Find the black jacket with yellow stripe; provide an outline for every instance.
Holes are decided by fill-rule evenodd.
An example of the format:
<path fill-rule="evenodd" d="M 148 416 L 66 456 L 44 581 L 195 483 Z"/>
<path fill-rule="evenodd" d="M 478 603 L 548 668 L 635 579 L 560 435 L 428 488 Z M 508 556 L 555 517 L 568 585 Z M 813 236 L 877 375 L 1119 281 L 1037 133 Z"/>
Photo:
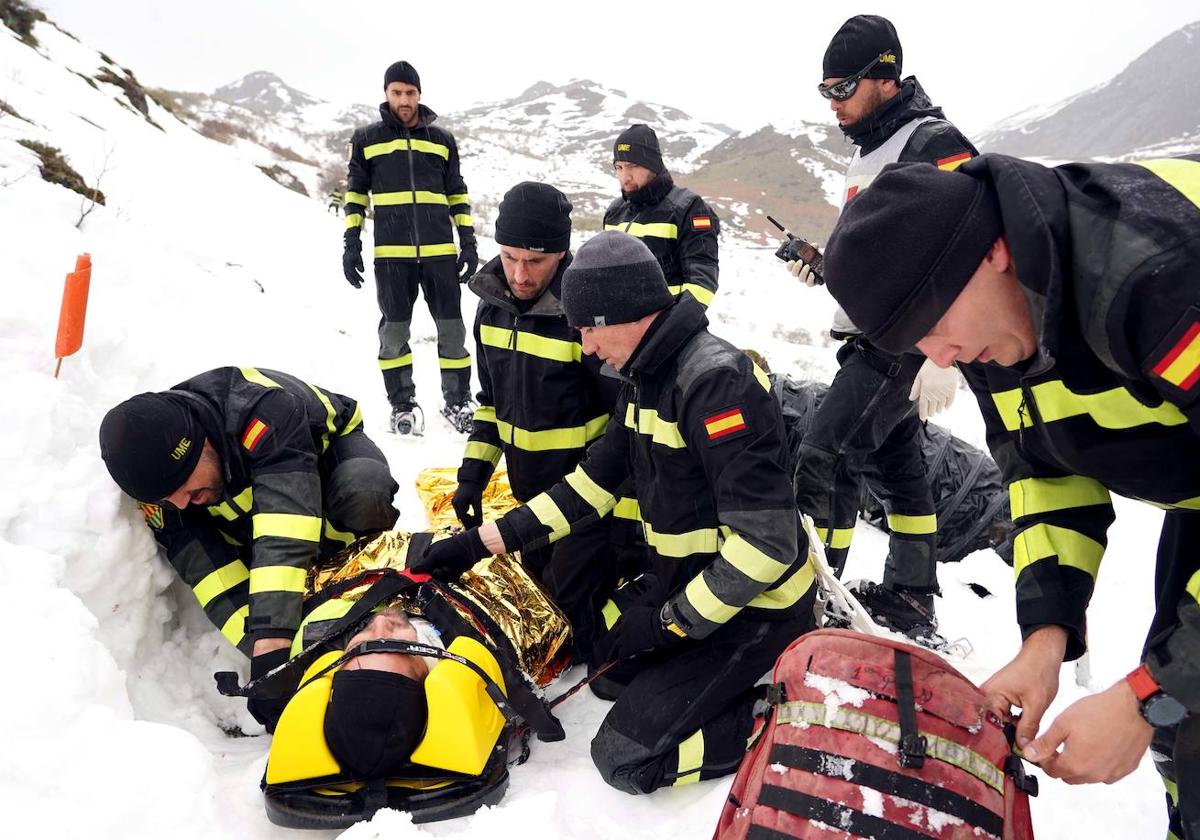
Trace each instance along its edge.
<path fill-rule="evenodd" d="M 560 484 L 497 521 L 507 546 L 535 548 L 592 522 L 612 508 L 619 485 L 632 475 L 654 569 L 674 623 L 694 638 L 704 638 L 745 609 L 759 618 L 793 619 L 814 578 L 807 556 L 807 540 L 792 498 L 781 410 L 770 392 L 768 379 L 742 352 L 710 334 L 702 305 L 685 295 L 656 319 L 622 373 L 627 376 L 605 434 L 589 451 L 586 460 Z"/>
<path fill-rule="evenodd" d="M 582 460 L 588 446 L 603 434 L 621 382 L 614 376 L 601 374 L 602 364 L 595 356 L 584 356 L 578 331 L 568 325 L 560 300 L 562 274 L 572 259 L 568 251 L 547 289 L 526 307 L 514 298 L 508 287 L 499 256 L 488 262 L 468 284 L 481 299 L 474 326 L 480 384 L 474 425 L 459 473 L 459 480 L 486 482 L 503 453 L 515 499 L 525 502 L 556 484 Z"/>
<path fill-rule="evenodd" d="M 467 187 L 460 173 L 458 148 L 452 133 L 432 125 L 438 116 L 424 105 L 419 105 L 420 119 L 411 130 L 394 117 L 385 103 L 380 105 L 381 121 L 353 132 L 344 205 L 348 230 L 361 228 L 368 204 L 374 205 L 374 255 L 376 259 L 423 259 L 457 257 L 451 226 L 457 226 L 461 242 L 475 238 Z"/>
<path fill-rule="evenodd" d="M 1057 624 L 1069 630 L 1068 658 L 1080 656 L 1085 646 L 1085 616 L 1114 515 L 1108 491 L 1171 509 L 1200 510 L 1200 157 L 1144 161 L 1138 164 L 1070 164 L 1051 169 L 1005 156 L 986 155 L 962 165 L 960 171 L 996 185 L 1007 240 L 1038 329 L 1038 353 L 1018 368 L 975 363 L 963 367 L 987 422 L 989 445 L 1008 482 L 1017 535 L 1014 546 L 1018 619 L 1025 635 L 1040 625 Z M 1175 558 L 1189 567 L 1170 571 L 1191 578 L 1175 624 L 1155 646 L 1191 652 L 1169 664 L 1151 652 L 1148 662 L 1163 688 L 1194 710 L 1200 711 L 1200 671 L 1195 664 L 1200 648 L 1200 557 Z M 1191 660 L 1191 677 L 1180 665 Z"/>
<path fill-rule="evenodd" d="M 688 291 L 707 308 L 718 288 L 718 247 L 719 219 L 700 196 L 689 190 L 675 185 L 669 172 L 663 171 L 642 189 L 612 201 L 604 216 L 604 228 L 624 231 L 639 238 L 646 244 L 660 264 L 672 294 Z"/>
<path fill-rule="evenodd" d="M 347 535 L 334 534 L 323 520 L 321 458 L 333 436 L 348 434 L 361 427 L 361 414 L 354 400 L 270 369 L 226 367 L 205 372 L 174 387 L 174 392 L 187 396 L 205 428 L 206 437 L 218 449 L 224 469 L 225 495 L 220 503 L 206 507 L 190 506 L 184 511 L 161 510 L 147 516 L 170 563 L 193 591 L 210 619 L 232 643 L 248 653 L 255 636 L 292 636 L 300 624 L 305 577 L 318 556 L 323 535 L 343 544 Z"/>

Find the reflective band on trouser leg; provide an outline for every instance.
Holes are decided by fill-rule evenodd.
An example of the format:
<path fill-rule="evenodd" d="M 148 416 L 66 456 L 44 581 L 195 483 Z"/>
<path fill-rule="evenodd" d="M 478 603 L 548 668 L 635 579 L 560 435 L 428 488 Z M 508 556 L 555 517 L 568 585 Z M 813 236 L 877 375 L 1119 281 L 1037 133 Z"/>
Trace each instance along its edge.
<path fill-rule="evenodd" d="M 393 359 L 378 359 L 380 370 L 391 370 L 403 367 L 411 367 L 413 363 L 413 356 L 410 352 L 404 355 Z"/>
<path fill-rule="evenodd" d="M 848 549 L 851 544 L 854 532 L 854 527 L 840 529 L 834 528 L 831 533 L 829 528 L 818 525 L 814 528 L 818 537 L 827 548 L 840 549 Z"/>
<path fill-rule="evenodd" d="M 441 370 L 470 368 L 471 364 L 471 360 L 470 355 L 462 358 L 439 358 L 439 366 Z"/>
<path fill-rule="evenodd" d="M 935 534 L 937 530 L 937 521 L 936 514 L 912 515 L 889 513 L 887 517 L 889 530 L 895 533 L 914 535 L 926 535 Z"/>
<path fill-rule="evenodd" d="M 679 786 L 700 781 L 700 770 L 703 764 L 704 752 L 704 743 L 703 730 L 699 729 L 679 744 L 678 751 L 677 771 L 678 775 L 672 786 Z"/>

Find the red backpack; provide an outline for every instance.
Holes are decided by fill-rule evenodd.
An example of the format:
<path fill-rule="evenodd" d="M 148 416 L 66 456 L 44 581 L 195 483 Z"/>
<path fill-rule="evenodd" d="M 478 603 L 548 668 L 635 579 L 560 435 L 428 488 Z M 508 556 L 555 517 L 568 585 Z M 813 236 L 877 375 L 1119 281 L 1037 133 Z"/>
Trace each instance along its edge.
<path fill-rule="evenodd" d="M 758 738 L 741 763 L 713 840 L 771 840 L 861 837 L 879 840 L 960 840 L 993 837 L 1005 840 L 1034 840 L 1027 796 L 1036 795 L 1037 779 L 1026 775 L 1002 723 L 988 711 L 984 696 L 973 683 L 932 652 L 915 646 L 847 630 L 821 629 L 796 639 L 777 660 L 768 698 L 773 707 Z"/>

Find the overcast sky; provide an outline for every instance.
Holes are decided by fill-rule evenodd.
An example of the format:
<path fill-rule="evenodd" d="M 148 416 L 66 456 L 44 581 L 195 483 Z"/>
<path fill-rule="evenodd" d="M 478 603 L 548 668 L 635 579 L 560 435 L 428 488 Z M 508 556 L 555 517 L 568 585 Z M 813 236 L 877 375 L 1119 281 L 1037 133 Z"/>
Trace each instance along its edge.
<path fill-rule="evenodd" d="M 382 72 L 394 59 L 408 59 L 422 75 L 423 101 L 444 114 L 478 103 L 513 97 L 538 79 L 560 84 L 575 78 L 589 78 L 638 98 L 681 108 L 696 117 L 744 129 L 805 119 L 832 123 L 826 103 L 816 94 L 824 48 L 842 21 L 856 13 L 884 14 L 895 23 L 903 46 L 905 75 L 916 74 L 934 101 L 969 134 L 1028 106 L 1051 103 L 1109 79 L 1159 39 L 1200 17 L 1198 0 L 1128 0 L 1122 3 L 1057 0 L 952 3 L 905 0 L 857 5 L 736 0 L 732 2 L 602 3 L 540 2 L 408 2 L 365 0 L 338 4 L 316 0 L 32 0 L 65 29 L 134 71 L 146 85 L 207 92 L 257 69 L 273 71 L 291 85 L 328 101 L 374 103 L 382 100 Z M 1196 72 L 1193 65 L 1163 83 L 1182 84 Z"/>

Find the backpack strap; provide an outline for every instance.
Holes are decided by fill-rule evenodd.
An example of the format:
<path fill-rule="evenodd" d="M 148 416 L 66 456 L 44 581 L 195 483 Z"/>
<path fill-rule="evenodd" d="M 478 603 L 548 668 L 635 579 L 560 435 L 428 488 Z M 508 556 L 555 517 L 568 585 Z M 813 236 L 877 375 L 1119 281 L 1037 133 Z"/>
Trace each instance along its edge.
<path fill-rule="evenodd" d="M 895 680 L 897 695 L 897 705 L 900 728 L 900 741 L 898 755 L 899 767 L 910 769 L 919 769 L 923 766 L 927 748 L 927 740 L 918 730 L 910 654 L 897 648 L 895 654 Z"/>

